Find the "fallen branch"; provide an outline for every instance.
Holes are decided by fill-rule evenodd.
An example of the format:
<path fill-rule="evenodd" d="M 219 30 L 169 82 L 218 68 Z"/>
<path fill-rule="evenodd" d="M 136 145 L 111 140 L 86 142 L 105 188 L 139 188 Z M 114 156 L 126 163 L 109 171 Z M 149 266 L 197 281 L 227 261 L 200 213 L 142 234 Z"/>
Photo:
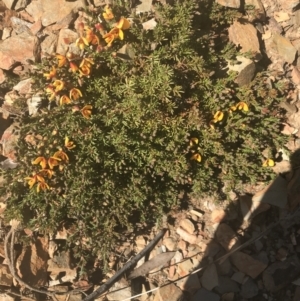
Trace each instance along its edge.
<path fill-rule="evenodd" d="M 81 301 L 89 301 L 99 296 L 105 292 L 127 271 L 135 265 L 136 265 L 139 260 L 143 257 L 156 245 L 158 241 L 162 238 L 166 231 L 166 229 L 163 229 L 145 248 L 130 261 L 124 265 L 122 269 L 121 269 L 112 277 L 104 284 L 101 286 L 91 294 L 86 297 Z"/>

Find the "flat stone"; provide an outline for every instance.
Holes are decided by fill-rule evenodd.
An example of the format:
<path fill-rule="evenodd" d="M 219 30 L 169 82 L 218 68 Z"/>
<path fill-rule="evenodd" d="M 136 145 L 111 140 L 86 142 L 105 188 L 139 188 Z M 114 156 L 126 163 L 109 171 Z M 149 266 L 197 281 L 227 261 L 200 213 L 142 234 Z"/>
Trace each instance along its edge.
<path fill-rule="evenodd" d="M 141 0 L 137 3 L 139 3 L 136 7 L 136 13 L 138 14 L 144 12 L 150 12 L 152 9 L 152 0 Z"/>
<path fill-rule="evenodd" d="M 57 35 L 53 34 L 54 33 L 49 33 L 43 41 L 42 40 L 41 47 L 41 56 L 44 57 L 51 54 L 55 53 L 56 51 L 58 39 Z"/>
<path fill-rule="evenodd" d="M 239 272 L 235 272 L 232 276 L 231 279 L 240 284 L 241 284 L 244 282 L 246 275 L 244 273 L 237 271 Z"/>
<path fill-rule="evenodd" d="M 12 9 L 13 5 L 15 1 L 16 0 L 2 0 L 8 9 Z"/>
<path fill-rule="evenodd" d="M 177 244 L 176 240 L 172 237 L 167 237 L 169 238 L 165 238 L 163 241 L 163 243 L 169 251 L 175 251 Z"/>
<path fill-rule="evenodd" d="M 235 8 L 240 8 L 240 0 L 217 0 L 216 2 L 221 5 L 226 7 Z"/>
<path fill-rule="evenodd" d="M 229 27 L 228 31 L 229 33 L 229 40 L 235 44 L 236 45 L 241 47 L 241 53 L 244 53 L 249 52 L 253 54 L 255 59 L 255 60 L 259 60 L 263 57 L 262 56 L 260 52 L 260 48 L 259 41 L 257 35 L 257 31 L 255 27 L 251 24 L 246 22 L 242 22 L 236 21 Z"/>
<path fill-rule="evenodd" d="M 17 127 L 15 123 L 13 123 L 5 130 L 1 138 L 0 143 L 1 145 L 2 143 L 2 155 L 14 161 L 16 161 L 16 151 L 15 149 L 19 138 L 19 134 L 17 132 Z"/>
<path fill-rule="evenodd" d="M 255 297 L 258 293 L 259 289 L 256 283 L 250 278 L 242 285 L 241 291 L 240 293 L 243 298 L 249 299 Z"/>
<path fill-rule="evenodd" d="M 279 34 L 274 34 L 273 37 L 273 43 L 275 44 L 278 54 L 287 62 L 291 64 L 293 63 L 296 57 L 297 50 L 290 41 L 285 37 Z"/>
<path fill-rule="evenodd" d="M 160 288 L 158 292 L 159 296 L 161 299 L 161 301 L 179 301 L 182 299 L 183 295 L 182 291 L 175 285 L 176 284 L 171 283 L 168 285 L 164 286 Z"/>
<path fill-rule="evenodd" d="M 200 288 L 192 298 L 191 301 L 203 301 L 201 300 L 210 301 L 220 301 L 220 299 L 219 295 L 218 295 L 203 288 Z"/>
<path fill-rule="evenodd" d="M 221 263 L 217 263 L 217 268 L 219 275 L 225 276 L 230 274 L 232 271 L 232 266 L 229 259 L 228 258 L 226 259 Z"/>
<path fill-rule="evenodd" d="M 215 287 L 219 285 L 218 276 L 217 270 L 215 264 L 210 264 L 205 270 L 201 278 L 201 283 L 204 288 L 210 291 Z"/>
<path fill-rule="evenodd" d="M 1 293 L 0 296 L 0 301 L 14 301 L 16 298 L 4 293 Z"/>
<path fill-rule="evenodd" d="M 0 285 L 6 286 L 10 287 L 11 286 L 13 282 L 13 278 L 9 270 L 8 266 L 4 264 L 0 264 Z"/>
<path fill-rule="evenodd" d="M 274 181 L 261 191 L 257 193 L 252 197 L 252 201 L 255 201 L 265 203 L 281 208 L 285 208 L 287 203 L 287 194 L 288 196 L 287 187 L 287 182 L 283 177 L 279 176 L 277 176 L 277 177 Z"/>
<path fill-rule="evenodd" d="M 235 294 L 232 292 L 228 293 L 226 293 L 222 295 L 222 301 L 234 301 Z"/>
<path fill-rule="evenodd" d="M 30 59 L 31 60 L 35 60 L 35 52 L 36 40 L 34 36 L 29 36 L 25 33 L 22 33 L 21 35 L 9 37 L 0 44 L 0 68 L 7 70 L 11 69 L 16 62 L 20 62 L 26 64 L 26 60 Z"/>
<path fill-rule="evenodd" d="M 120 301 L 124 299 L 129 298 L 132 296 L 131 291 L 131 287 L 130 287 L 125 279 L 122 279 L 117 282 L 111 287 L 110 291 L 114 291 L 114 292 L 107 294 L 106 297 L 109 301 Z"/>
<path fill-rule="evenodd" d="M 37 21 L 40 17 L 43 25 L 45 27 L 60 21 L 64 19 L 67 15 L 71 13 L 71 11 L 77 11 L 81 4 L 81 1 L 71 1 L 73 2 L 62 0 L 50 0 L 52 1 L 44 0 L 36 0 L 38 1 L 33 1 L 26 7 L 26 11 Z M 54 14 L 53 12 L 53 8 L 57 8 Z"/>
<path fill-rule="evenodd" d="M 265 287 L 269 292 L 273 293 L 283 288 L 300 274 L 300 264 L 299 260 L 296 255 L 289 258 L 283 262 L 276 262 L 272 264 L 264 271 L 263 276 L 263 282 Z"/>
<path fill-rule="evenodd" d="M 30 25 L 30 29 L 33 35 L 36 35 L 41 31 L 42 27 L 42 23 L 40 18 L 39 20 L 37 20 L 31 27 Z"/>
<path fill-rule="evenodd" d="M 237 237 L 235 233 L 231 228 L 231 227 L 224 223 L 223 223 L 218 226 L 215 236 L 216 235 L 217 240 L 226 251 L 228 251 L 234 248 L 239 246 L 240 244 Z"/>
<path fill-rule="evenodd" d="M 77 39 L 80 36 L 76 32 L 69 29 L 61 29 L 59 33 L 58 41 L 57 46 L 56 52 L 62 55 L 65 55 L 69 48 L 69 44 L 74 43 Z"/>
<path fill-rule="evenodd" d="M 32 79 L 30 78 L 26 79 L 25 79 L 21 81 L 16 85 L 12 88 L 15 90 L 19 92 L 19 94 L 27 94 L 31 92 Z"/>
<path fill-rule="evenodd" d="M 226 212 L 222 209 L 216 209 L 211 212 L 211 220 L 214 224 L 216 223 L 218 224 L 225 220 L 226 216 Z"/>
<path fill-rule="evenodd" d="M 246 274 L 254 279 L 259 275 L 266 269 L 267 265 L 264 263 L 253 258 L 249 255 L 242 252 L 236 252 L 230 256 L 232 263 L 236 266 L 238 270 Z"/>
<path fill-rule="evenodd" d="M 180 226 L 181 227 L 186 231 L 191 234 L 194 234 L 195 230 L 195 227 L 192 221 L 188 219 L 185 219 L 181 220 L 179 224 Z"/>
<path fill-rule="evenodd" d="M 219 286 L 216 287 L 215 290 L 217 292 L 220 294 L 228 293 L 233 292 L 240 292 L 239 287 L 237 283 L 229 278 L 229 277 L 220 276 L 219 279 Z"/>

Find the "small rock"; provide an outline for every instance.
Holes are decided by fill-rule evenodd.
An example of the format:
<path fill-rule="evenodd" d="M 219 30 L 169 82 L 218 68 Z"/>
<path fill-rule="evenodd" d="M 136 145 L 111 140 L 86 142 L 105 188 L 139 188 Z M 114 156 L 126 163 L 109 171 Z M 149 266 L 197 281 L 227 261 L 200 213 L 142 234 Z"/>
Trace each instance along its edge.
<path fill-rule="evenodd" d="M 185 241 L 191 244 L 196 244 L 201 241 L 201 237 L 196 237 L 198 236 L 189 233 L 180 227 L 179 226 L 176 230 L 176 233 Z"/>
<path fill-rule="evenodd" d="M 49 33 L 43 41 L 42 40 L 41 47 L 41 53 L 42 57 L 45 57 L 48 53 L 48 55 L 54 53 L 55 53 L 57 46 L 58 39 L 57 35 L 53 34 L 54 33 Z"/>
<path fill-rule="evenodd" d="M 16 0 L 3 0 L 4 3 L 8 9 L 12 9 L 13 5 L 15 1 Z"/>
<path fill-rule="evenodd" d="M 17 132 L 17 124 L 14 123 L 6 129 L 3 134 L 0 141 L 0 144 L 2 144 L 2 155 L 14 161 L 16 161 L 15 150 L 16 145 L 19 138 L 19 134 Z"/>
<path fill-rule="evenodd" d="M 176 247 L 176 240 L 172 237 L 167 237 L 169 238 L 165 238 L 163 241 L 163 243 L 169 251 L 175 251 Z"/>
<path fill-rule="evenodd" d="M 201 278 L 201 283 L 204 288 L 210 291 L 215 287 L 219 285 L 218 276 L 217 270 L 215 264 L 210 264 L 205 270 Z"/>
<path fill-rule="evenodd" d="M 228 258 L 227 259 L 222 262 L 223 263 L 218 263 L 217 266 L 217 270 L 218 268 L 219 275 L 225 276 L 230 274 L 232 271 L 232 266 Z"/>
<path fill-rule="evenodd" d="M 219 244 L 217 242 L 213 241 L 212 240 L 209 244 L 205 244 L 205 246 L 204 257 L 208 256 L 212 258 L 219 252 L 221 248 Z"/>
<path fill-rule="evenodd" d="M 14 10 L 18 11 L 26 8 L 26 7 L 29 2 L 29 0 L 18 0 L 15 5 Z"/>
<path fill-rule="evenodd" d="M 193 223 L 194 222 L 192 222 L 188 219 L 184 219 L 180 221 L 180 224 L 179 224 L 181 228 L 182 228 L 190 234 L 193 234 L 195 231 L 195 227 Z"/>
<path fill-rule="evenodd" d="M 235 8 L 240 8 L 240 0 L 217 0 L 216 2 L 221 5 L 226 7 Z"/>
<path fill-rule="evenodd" d="M 192 291 L 200 288 L 201 286 L 198 276 L 196 274 L 192 274 L 187 277 L 176 281 L 177 285 L 181 290 L 186 291 Z"/>
<path fill-rule="evenodd" d="M 14 301 L 15 299 L 15 298 L 7 294 L 3 293 L 1 293 L 0 296 L 0 301 Z"/>
<path fill-rule="evenodd" d="M 227 224 L 223 223 L 219 225 L 216 232 L 216 238 L 217 240 L 222 246 L 227 252 L 235 247 L 238 247 L 240 244 L 237 237 L 235 233 Z"/>
<path fill-rule="evenodd" d="M 121 279 L 112 286 L 110 290 L 112 292 L 106 295 L 106 296 L 109 301 L 111 300 L 116 301 L 120 301 L 124 299 L 129 298 L 132 296 L 131 291 L 131 287 L 130 287 L 125 279 Z"/>
<path fill-rule="evenodd" d="M 8 266 L 4 264 L 0 264 L 0 285 L 6 286 L 10 287 L 11 286 L 13 282 L 13 278 L 9 270 Z"/>
<path fill-rule="evenodd" d="M 222 295 L 222 301 L 234 301 L 234 296 L 236 295 L 232 292 L 228 293 L 226 293 Z"/>
<path fill-rule="evenodd" d="M 60 54 L 65 55 L 69 48 L 69 44 L 74 43 L 79 36 L 76 32 L 69 29 L 61 29 L 59 33 L 56 52 Z"/>
<path fill-rule="evenodd" d="M 287 11 L 291 13 L 294 13 L 295 8 L 299 5 L 299 0 L 286 0 L 281 3 L 280 4 L 281 8 L 283 9 L 281 10 Z"/>
<path fill-rule="evenodd" d="M 253 258 L 249 255 L 242 252 L 235 252 L 235 253 L 231 255 L 231 260 L 234 265 L 242 272 L 248 275 L 254 279 L 264 271 L 267 266 L 266 264 Z"/>
<path fill-rule="evenodd" d="M 251 52 L 254 56 L 256 60 L 261 60 L 262 56 L 260 52 L 260 48 L 259 41 L 257 35 L 257 31 L 255 27 L 251 24 L 246 22 L 242 22 L 236 21 L 228 28 L 229 33 L 229 37 L 230 41 L 237 45 L 241 46 L 241 51 L 242 53 Z"/>
<path fill-rule="evenodd" d="M 243 298 L 249 299 L 255 297 L 257 295 L 259 290 L 257 285 L 250 277 L 242 286 L 241 291 L 240 293 Z"/>
<path fill-rule="evenodd" d="M 152 0 L 142 0 L 138 2 L 140 3 L 136 6 L 136 12 L 137 14 L 145 12 L 150 12 L 152 9 Z"/>
<path fill-rule="evenodd" d="M 277 34 L 274 34 L 273 37 L 273 41 L 276 47 L 278 54 L 287 62 L 291 64 L 294 62 L 296 55 L 297 51 L 296 49 L 289 40 L 281 35 Z"/>
<path fill-rule="evenodd" d="M 236 272 L 232 275 L 231 279 L 236 282 L 240 284 L 242 284 L 244 282 L 246 275 L 244 273 L 240 272 Z"/>
<path fill-rule="evenodd" d="M 226 214 L 226 212 L 222 209 L 216 209 L 211 212 L 211 220 L 214 224 L 216 223 L 218 224 L 225 220 Z"/>
<path fill-rule="evenodd" d="M 42 97 L 38 95 L 34 95 L 33 97 L 28 99 L 27 102 L 29 115 L 34 115 L 38 112 L 39 106 L 42 101 Z"/>
<path fill-rule="evenodd" d="M 2 36 L 2 40 L 4 40 L 10 37 L 13 29 L 10 27 L 6 27 L 3 29 Z"/>
<path fill-rule="evenodd" d="M 33 35 L 37 35 L 41 30 L 42 28 L 42 24 L 41 19 L 38 19 L 31 27 L 30 25 L 30 29 Z"/>
<path fill-rule="evenodd" d="M 191 301 L 199 301 L 203 300 L 208 301 L 220 301 L 220 299 L 219 295 L 218 295 L 203 288 L 200 288 L 192 298 Z"/>
<path fill-rule="evenodd" d="M 219 286 L 216 287 L 215 290 L 217 292 L 220 294 L 228 293 L 233 292 L 239 292 L 239 287 L 237 283 L 229 278 L 229 277 L 220 276 L 219 279 Z"/>
<path fill-rule="evenodd" d="M 183 295 L 182 291 L 174 284 L 172 283 L 169 284 L 160 288 L 158 292 L 158 293 L 160 297 L 161 301 L 179 301 L 182 299 Z"/>
<path fill-rule="evenodd" d="M 276 259 L 280 261 L 282 261 L 286 260 L 288 254 L 288 250 L 286 248 L 282 247 L 279 249 L 278 250 L 276 255 Z"/>
<path fill-rule="evenodd" d="M 32 79 L 30 78 L 23 80 L 18 83 L 18 84 L 13 87 L 13 89 L 19 92 L 19 94 L 27 94 L 31 92 L 31 89 Z"/>

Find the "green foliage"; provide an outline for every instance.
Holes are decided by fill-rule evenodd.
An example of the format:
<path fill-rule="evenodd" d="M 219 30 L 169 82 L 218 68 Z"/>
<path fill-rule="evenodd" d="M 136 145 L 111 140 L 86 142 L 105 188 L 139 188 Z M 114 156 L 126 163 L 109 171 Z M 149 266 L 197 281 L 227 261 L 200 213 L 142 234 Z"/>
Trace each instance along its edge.
<path fill-rule="evenodd" d="M 247 87 L 239 87 L 234 83 L 235 73 L 224 74 L 225 59 L 233 58 L 235 51 L 233 46 L 223 42 L 221 37 L 233 17 L 233 11 L 227 11 L 215 4 L 210 8 L 207 3 L 190 0 L 182 0 L 171 6 L 157 6 L 154 14 L 133 15 L 132 27 L 126 32 L 124 41 L 116 41 L 110 50 L 115 51 L 127 43 L 135 57 L 125 59 L 119 54 L 109 51 L 94 52 L 93 48 L 87 48 L 87 52 L 94 55 L 95 64 L 91 76 L 80 80 L 82 84 L 83 97 L 69 104 L 61 106 L 52 103 L 43 107 L 36 116 L 24 117 L 21 121 L 21 135 L 17 149 L 20 167 L 6 172 L 5 176 L 11 184 L 2 191 L 10 194 L 6 217 L 17 217 L 30 227 L 53 233 L 63 224 L 69 224 L 70 243 L 75 243 L 75 254 L 101 254 L 104 258 L 122 232 L 119 227 L 133 228 L 136 222 L 152 222 L 157 220 L 164 211 L 180 204 L 182 191 L 199 197 L 214 191 L 220 193 L 225 182 L 233 189 L 241 189 L 242 183 L 269 180 L 272 174 L 270 169 L 262 166 L 264 159 L 262 152 L 269 151 L 269 158 L 274 158 L 276 151 L 284 142 L 278 127 L 279 110 L 277 106 L 284 92 L 282 87 L 269 88 L 266 74 L 262 73 Z M 35 186 L 30 190 L 25 179 L 40 171 L 40 165 L 31 163 L 39 156 L 48 158 L 60 149 L 69 156 L 69 161 L 54 169 L 55 175 L 46 181 L 50 188 L 37 192 Z M 41 70 L 34 77 L 37 88 L 42 92 L 47 82 L 41 75 L 54 64 L 54 60 L 47 60 L 41 66 Z M 156 17 L 157 25 L 153 30 L 142 30 L 142 22 Z M 83 118 L 79 108 L 87 104 L 93 105 L 91 118 Z M 69 81 L 75 83 L 79 77 L 61 68 L 58 72 L 59 76 L 69 76 Z M 248 111 L 230 109 L 242 101 L 250 107 Z M 66 136 L 77 146 L 70 149 L 64 145 Z M 127 17 L 125 7 L 118 6 L 112 9 Z M 224 114 L 222 119 L 212 122 L 217 111 Z"/>

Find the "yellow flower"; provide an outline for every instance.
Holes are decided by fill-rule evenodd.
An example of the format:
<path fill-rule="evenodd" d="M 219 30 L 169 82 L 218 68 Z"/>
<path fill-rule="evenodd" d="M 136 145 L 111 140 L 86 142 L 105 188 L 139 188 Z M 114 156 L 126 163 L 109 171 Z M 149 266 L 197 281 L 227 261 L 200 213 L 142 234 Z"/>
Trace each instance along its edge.
<path fill-rule="evenodd" d="M 190 141 L 190 146 L 192 146 L 197 145 L 199 141 L 198 142 L 198 138 L 191 138 Z"/>
<path fill-rule="evenodd" d="M 109 47 L 111 46 L 113 41 L 117 38 L 119 37 L 122 41 L 124 36 L 123 33 L 124 32 L 120 29 L 118 28 L 113 28 L 110 32 L 104 35 L 103 37 L 105 41 L 108 45 Z"/>
<path fill-rule="evenodd" d="M 73 62 L 70 62 L 70 68 L 72 72 L 76 72 L 78 70 L 78 66 Z"/>
<path fill-rule="evenodd" d="M 239 110 L 242 110 L 246 112 L 249 110 L 248 105 L 244 102 L 240 102 L 236 105 Z"/>
<path fill-rule="evenodd" d="M 270 159 L 266 159 L 263 163 L 263 167 L 273 167 L 275 164 L 274 160 Z"/>
<path fill-rule="evenodd" d="M 100 42 L 98 36 L 94 33 L 92 29 L 88 29 L 86 33 L 85 39 L 86 37 L 87 42 L 93 45 L 99 45 Z"/>
<path fill-rule="evenodd" d="M 59 165 L 59 161 L 61 161 L 61 159 L 54 156 L 50 157 L 48 160 L 48 164 L 50 169 L 53 169 L 54 167 Z"/>
<path fill-rule="evenodd" d="M 122 17 L 116 25 L 116 27 L 120 29 L 125 30 L 129 28 L 130 28 L 130 23 L 126 18 Z"/>
<path fill-rule="evenodd" d="M 52 67 L 52 70 L 48 73 L 44 73 L 43 76 L 46 77 L 47 80 L 49 80 L 55 77 L 57 72 L 56 73 L 56 68 L 54 67 Z"/>
<path fill-rule="evenodd" d="M 68 60 L 67 59 L 64 55 L 57 54 L 56 57 L 58 60 L 58 67 L 62 67 L 62 66 L 66 65 Z"/>
<path fill-rule="evenodd" d="M 85 37 L 81 37 L 77 39 L 75 43 L 77 47 L 81 49 L 82 50 L 86 47 L 84 46 L 88 46 L 89 44 L 89 43 Z"/>
<path fill-rule="evenodd" d="M 41 156 L 39 157 L 38 157 L 31 163 L 35 165 L 40 164 L 40 166 L 43 168 L 41 169 L 45 169 L 47 166 L 47 159 Z"/>
<path fill-rule="evenodd" d="M 88 66 L 84 66 L 79 70 L 80 74 L 80 75 L 84 76 L 88 76 L 90 73 L 90 68 Z"/>
<path fill-rule="evenodd" d="M 30 189 L 34 186 L 34 184 L 38 182 L 42 183 L 46 182 L 45 181 L 43 177 L 37 174 L 35 174 L 31 177 L 26 177 L 25 180 L 28 180 L 28 184 Z"/>
<path fill-rule="evenodd" d="M 200 154 L 197 153 L 193 155 L 192 156 L 190 159 L 190 160 L 194 160 L 198 162 L 201 162 L 201 158 L 202 159 Z"/>
<path fill-rule="evenodd" d="M 60 101 L 60 105 L 68 104 L 72 102 L 71 101 L 70 99 L 67 95 L 63 95 L 62 97 L 61 95 Z"/>
<path fill-rule="evenodd" d="M 81 97 L 82 97 L 82 94 L 80 90 L 76 88 L 72 88 L 70 91 L 69 97 L 70 95 L 70 99 L 75 100 L 76 100 Z"/>
<path fill-rule="evenodd" d="M 44 177 L 48 177 L 49 179 L 52 178 L 52 177 L 54 173 L 54 171 L 50 169 L 43 169 L 43 170 L 39 172 L 40 175 Z"/>
<path fill-rule="evenodd" d="M 92 106 L 90 105 L 86 105 L 80 110 L 84 118 L 89 119 L 91 116 L 92 111 L 91 113 Z"/>
<path fill-rule="evenodd" d="M 56 152 L 55 153 L 53 157 L 56 158 L 60 159 L 59 160 L 68 162 L 69 160 L 69 159 L 66 153 L 61 150 L 60 150 Z"/>
<path fill-rule="evenodd" d="M 39 182 L 37 186 L 37 192 L 41 192 L 39 191 L 42 190 L 50 189 L 49 185 L 45 182 Z"/>
<path fill-rule="evenodd" d="M 222 120 L 224 116 L 224 113 L 220 111 L 217 111 L 214 115 L 213 121 L 216 123 L 217 122 Z"/>
<path fill-rule="evenodd" d="M 46 88 L 46 93 L 49 94 L 50 94 L 49 100 L 52 101 L 54 98 L 55 100 L 55 98 L 57 94 L 53 85 L 48 85 Z"/>
<path fill-rule="evenodd" d="M 110 20 L 114 18 L 114 16 L 111 9 L 107 4 L 105 7 L 105 12 L 103 14 L 104 19 L 106 20 Z"/>
<path fill-rule="evenodd" d="M 55 86 L 55 91 L 57 92 L 62 90 L 65 86 L 65 83 L 61 80 L 55 80 L 53 83 L 54 88 Z"/>
<path fill-rule="evenodd" d="M 65 137 L 65 147 L 69 150 L 70 150 L 76 147 L 77 146 L 73 143 L 75 142 L 69 141 L 69 138 L 67 137 Z"/>
<path fill-rule="evenodd" d="M 81 68 L 84 66 L 86 66 L 90 68 L 94 63 L 94 61 L 90 58 L 83 58 L 83 59 L 79 66 Z"/>

